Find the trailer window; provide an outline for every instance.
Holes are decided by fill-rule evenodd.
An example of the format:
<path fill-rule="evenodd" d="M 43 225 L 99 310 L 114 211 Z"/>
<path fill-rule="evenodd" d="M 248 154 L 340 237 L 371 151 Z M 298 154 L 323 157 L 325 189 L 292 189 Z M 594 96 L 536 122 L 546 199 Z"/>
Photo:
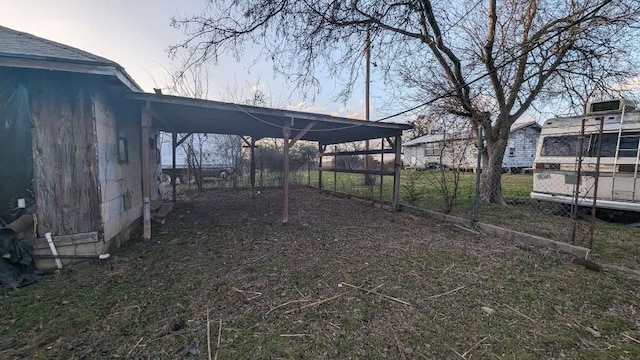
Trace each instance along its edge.
<path fill-rule="evenodd" d="M 640 133 L 622 133 L 620 139 L 620 143 L 618 155 L 619 158 L 627 158 L 631 157 L 634 158 L 637 156 L 638 146 L 640 139 Z M 618 136 L 618 133 L 611 133 L 609 134 L 603 134 L 602 139 L 601 157 L 614 157 L 616 152 L 616 148 Z M 598 141 L 595 135 L 594 146 L 592 147 L 591 156 L 597 156 Z"/>
<path fill-rule="evenodd" d="M 541 156 L 554 156 L 571 157 L 578 156 L 579 138 L 577 135 L 567 135 L 565 136 L 544 137 L 541 152 Z M 589 143 L 588 137 L 586 138 L 583 145 L 583 154 L 585 155 L 588 153 Z"/>

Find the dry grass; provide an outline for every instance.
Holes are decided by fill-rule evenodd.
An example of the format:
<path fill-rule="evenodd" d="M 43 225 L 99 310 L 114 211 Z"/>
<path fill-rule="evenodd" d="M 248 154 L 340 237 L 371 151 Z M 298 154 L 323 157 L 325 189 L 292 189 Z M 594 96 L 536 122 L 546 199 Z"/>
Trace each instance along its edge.
<path fill-rule="evenodd" d="M 251 201 L 246 191 L 210 191 L 179 203 L 165 225 L 155 227 L 154 243 L 130 242 L 110 262 L 84 264 L 48 278 L 35 285 L 14 291 L 0 290 L 0 358 L 73 359 L 106 358 L 166 359 L 183 357 L 190 346 L 199 348 L 198 358 L 207 358 L 207 308 L 211 322 L 212 352 L 218 351 L 218 359 L 344 358 L 453 359 L 507 358 L 511 359 L 568 358 L 640 358 L 640 344 L 632 340 L 640 338 L 640 281 L 609 273 L 596 273 L 571 265 L 571 258 L 549 251 L 519 249 L 501 239 L 472 234 L 431 220 L 382 211 L 353 201 L 321 195 L 310 189 L 297 189 L 292 192 L 290 226 L 280 226 L 280 191 L 264 191 L 258 199 Z M 217 346 L 218 320 L 222 320 L 219 350 Z M 374 292 L 338 285 L 345 282 Z M 386 297 L 396 298 L 412 305 L 403 304 Z"/>

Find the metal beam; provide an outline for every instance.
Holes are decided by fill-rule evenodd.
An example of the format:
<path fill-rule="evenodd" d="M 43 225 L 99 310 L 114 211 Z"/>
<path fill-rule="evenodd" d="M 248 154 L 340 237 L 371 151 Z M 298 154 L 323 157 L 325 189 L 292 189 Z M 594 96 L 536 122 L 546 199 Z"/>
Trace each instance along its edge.
<path fill-rule="evenodd" d="M 337 168 L 333 167 L 335 168 L 324 168 L 323 171 L 328 172 L 344 173 L 365 174 L 374 175 L 391 176 L 396 175 L 394 171 L 371 170 L 359 169 L 345 169 Z"/>
<path fill-rule="evenodd" d="M 247 139 L 245 136 L 240 136 L 240 137 L 245 144 L 249 147 L 252 146 L 250 141 L 248 140 Z"/>
<path fill-rule="evenodd" d="M 396 150 L 390 149 L 373 149 L 372 150 L 368 150 L 346 151 L 339 151 L 324 153 L 324 156 L 340 156 L 357 155 L 361 155 L 384 154 L 394 154 Z"/>
<path fill-rule="evenodd" d="M 307 134 L 309 130 L 310 130 L 315 126 L 317 122 L 315 121 L 314 121 L 307 124 L 304 129 L 303 129 L 298 133 L 296 135 L 290 142 L 289 144 L 289 148 L 293 147 L 297 141 L 301 139 L 303 136 Z"/>
<path fill-rule="evenodd" d="M 189 133 L 187 134 L 178 141 L 177 140 L 176 147 L 180 145 L 185 141 L 192 135 L 193 135 L 193 133 Z"/>
<path fill-rule="evenodd" d="M 249 145 L 250 151 L 250 175 L 251 195 L 251 199 L 255 198 L 255 179 L 256 181 L 255 174 L 256 170 L 255 153 L 256 144 L 255 146 L 256 139 L 252 137 Z"/>
<path fill-rule="evenodd" d="M 318 177 L 319 175 L 318 182 L 319 180 L 318 185 L 320 191 L 322 191 L 323 184 L 322 183 L 322 170 L 323 172 L 322 164 L 324 153 L 325 149 L 326 151 L 326 146 L 323 146 L 319 141 L 318 145 L 318 149 L 319 151 L 318 156 L 319 160 L 318 167 Z"/>
<path fill-rule="evenodd" d="M 177 144 L 177 133 L 173 132 L 175 133 L 172 133 L 172 171 L 171 175 L 172 187 L 172 200 L 175 204 L 177 196 L 176 183 L 177 179 L 176 164 L 176 149 L 178 145 Z"/>
<path fill-rule="evenodd" d="M 285 225 L 288 223 L 289 190 L 289 139 L 291 132 L 289 126 L 285 125 L 283 128 L 284 146 L 284 162 L 283 195 L 283 215 L 282 224 Z"/>
<path fill-rule="evenodd" d="M 401 147 L 402 141 L 400 135 L 395 137 L 394 149 L 395 151 L 394 165 L 394 169 L 393 173 L 394 177 L 393 190 L 393 196 L 392 205 L 393 211 L 398 211 L 399 209 L 400 182 L 401 164 Z"/>

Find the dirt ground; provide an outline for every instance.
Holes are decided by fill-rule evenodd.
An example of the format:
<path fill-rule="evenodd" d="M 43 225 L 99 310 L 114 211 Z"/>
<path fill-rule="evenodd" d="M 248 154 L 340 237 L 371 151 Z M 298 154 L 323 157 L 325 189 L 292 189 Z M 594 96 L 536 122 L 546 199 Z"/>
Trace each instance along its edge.
<path fill-rule="evenodd" d="M 409 359 L 526 359 L 563 358 L 584 359 L 640 359 L 640 280 L 618 274 L 592 271 L 573 265 L 570 257 L 548 250 L 519 248 L 502 239 L 476 234 L 428 219 L 389 212 L 308 189 L 295 189 L 291 196 L 290 225 L 281 226 L 281 191 L 265 191 L 252 201 L 245 190 L 224 190 L 185 194 L 164 225 L 154 224 L 154 243 L 129 242 L 108 261 L 78 264 L 27 288 L 12 291 L 0 290 L 0 358 L 73 359 L 141 359 L 208 358 L 207 321 L 208 312 L 211 353 L 219 359 L 365 359 L 386 358 Z"/>

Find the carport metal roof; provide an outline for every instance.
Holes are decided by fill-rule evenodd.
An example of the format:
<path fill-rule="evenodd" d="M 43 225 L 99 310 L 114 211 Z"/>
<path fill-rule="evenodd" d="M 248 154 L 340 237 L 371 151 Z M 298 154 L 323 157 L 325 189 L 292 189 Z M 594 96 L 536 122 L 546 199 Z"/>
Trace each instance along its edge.
<path fill-rule="evenodd" d="M 268 137 L 283 138 L 283 127 L 288 126 L 291 130 L 291 137 L 295 139 L 300 132 L 299 140 L 316 141 L 324 145 L 397 136 L 401 135 L 402 131 L 411 128 L 407 124 L 372 122 L 306 112 L 260 107 L 215 101 L 148 93 L 129 93 L 130 99 L 148 102 L 155 121 L 159 130 L 175 133 L 211 133 L 250 136 L 255 139 Z"/>

